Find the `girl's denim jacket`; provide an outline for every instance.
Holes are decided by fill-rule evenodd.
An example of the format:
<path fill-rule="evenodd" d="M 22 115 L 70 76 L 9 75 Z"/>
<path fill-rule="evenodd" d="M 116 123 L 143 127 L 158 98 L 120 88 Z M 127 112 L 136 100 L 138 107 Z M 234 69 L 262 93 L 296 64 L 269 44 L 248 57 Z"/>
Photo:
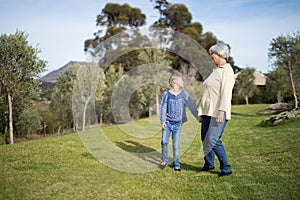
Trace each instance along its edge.
<path fill-rule="evenodd" d="M 160 122 L 163 123 L 165 122 L 176 123 L 180 122 L 183 123 L 187 121 L 186 111 L 185 110 L 185 106 L 187 106 L 190 110 L 194 117 L 197 118 L 198 114 L 198 112 L 189 95 L 185 90 L 182 90 L 177 96 L 173 94 L 172 94 L 168 91 L 164 92 L 163 96 L 162 97 L 160 108 Z"/>

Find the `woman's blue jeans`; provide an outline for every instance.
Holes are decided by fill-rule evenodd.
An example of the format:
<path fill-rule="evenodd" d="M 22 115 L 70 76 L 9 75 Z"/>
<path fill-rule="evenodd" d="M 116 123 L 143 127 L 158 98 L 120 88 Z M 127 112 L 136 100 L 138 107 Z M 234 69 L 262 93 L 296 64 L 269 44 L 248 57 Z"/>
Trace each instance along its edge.
<path fill-rule="evenodd" d="M 167 122 L 166 125 L 166 129 L 162 131 L 162 138 L 161 142 L 162 150 L 162 162 L 167 164 L 168 162 L 168 143 L 171 131 L 172 133 L 172 138 L 173 156 L 173 167 L 178 169 L 179 168 L 180 168 L 179 158 L 180 156 L 180 138 L 182 123 L 180 122 L 172 124 L 174 123 L 171 123 Z"/>
<path fill-rule="evenodd" d="M 209 168 L 213 168 L 214 166 L 214 161 L 215 155 L 216 155 L 220 163 L 220 167 L 221 171 L 226 172 L 231 172 L 231 167 L 228 162 L 228 160 L 225 149 L 220 139 L 222 135 L 226 125 L 226 115 L 224 115 L 224 122 L 222 123 L 217 123 L 215 117 L 206 116 L 202 116 L 201 137 L 201 139 L 203 144 L 204 158 L 205 162 L 204 166 Z"/>

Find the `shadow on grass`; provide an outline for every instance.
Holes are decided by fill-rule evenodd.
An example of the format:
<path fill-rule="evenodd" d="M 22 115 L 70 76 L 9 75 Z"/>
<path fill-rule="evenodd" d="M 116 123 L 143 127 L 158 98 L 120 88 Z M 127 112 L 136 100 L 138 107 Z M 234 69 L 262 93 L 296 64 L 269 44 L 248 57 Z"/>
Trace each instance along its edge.
<path fill-rule="evenodd" d="M 116 142 L 116 145 L 125 151 L 133 153 L 138 157 L 142 159 L 147 162 L 152 163 L 158 166 L 158 168 L 161 161 L 160 158 L 161 153 L 156 150 L 156 149 L 146 146 L 135 141 L 129 140 L 124 141 L 126 142 Z"/>
<path fill-rule="evenodd" d="M 196 172 L 198 168 L 199 170 L 199 167 L 198 166 L 194 166 L 189 164 L 184 163 L 180 163 L 181 167 L 181 169 L 188 171 L 192 171 Z"/>
<path fill-rule="evenodd" d="M 124 141 L 126 142 L 116 142 L 117 146 L 124 150 L 128 152 L 137 153 L 149 153 L 155 151 L 156 151 L 156 149 L 146 146 L 135 141 L 129 140 Z"/>
<path fill-rule="evenodd" d="M 138 157 L 142 159 L 147 162 L 155 164 L 159 169 L 159 166 L 161 162 L 161 152 L 159 152 L 155 149 L 144 145 L 138 142 L 130 140 L 127 140 L 123 142 L 116 142 L 117 146 L 125 151 L 133 153 Z M 181 163 L 181 169 L 187 171 L 192 171 L 196 173 L 196 172 L 201 166 L 190 165 L 190 164 L 185 163 Z M 84 153 L 81 155 L 89 159 L 96 159 L 92 154 L 87 152 L 88 153 Z M 217 174 L 220 172 L 216 171 L 210 171 L 208 172 L 203 172 L 201 173 L 206 173 Z M 168 165 L 169 168 L 173 168 L 173 164 L 172 163 Z M 172 159 L 172 157 L 169 158 Z"/>
<path fill-rule="evenodd" d="M 82 156 L 88 158 L 88 159 L 97 160 L 91 153 L 87 152 L 85 153 L 83 153 Z"/>

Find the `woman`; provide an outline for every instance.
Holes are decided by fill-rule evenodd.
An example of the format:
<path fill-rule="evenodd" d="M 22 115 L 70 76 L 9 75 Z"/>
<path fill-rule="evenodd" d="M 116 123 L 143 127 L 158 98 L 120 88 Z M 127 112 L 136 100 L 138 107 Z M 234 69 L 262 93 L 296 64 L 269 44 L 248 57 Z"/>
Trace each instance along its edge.
<path fill-rule="evenodd" d="M 214 169 L 214 155 L 216 154 L 220 163 L 221 172 L 219 173 L 219 177 L 230 175 L 232 173 L 231 166 L 229 165 L 225 149 L 222 143 L 221 138 L 223 132 L 226 125 L 227 120 L 231 119 L 231 105 L 232 91 L 235 81 L 234 73 L 232 67 L 227 61 L 229 57 L 229 46 L 222 42 L 219 42 L 210 48 L 209 52 L 216 66 L 216 67 L 206 80 L 203 83 L 201 103 L 200 102 L 198 117 L 199 122 L 202 122 L 201 131 L 201 137 L 203 145 L 205 163 L 203 167 L 197 170 L 197 172 L 205 172 Z"/>

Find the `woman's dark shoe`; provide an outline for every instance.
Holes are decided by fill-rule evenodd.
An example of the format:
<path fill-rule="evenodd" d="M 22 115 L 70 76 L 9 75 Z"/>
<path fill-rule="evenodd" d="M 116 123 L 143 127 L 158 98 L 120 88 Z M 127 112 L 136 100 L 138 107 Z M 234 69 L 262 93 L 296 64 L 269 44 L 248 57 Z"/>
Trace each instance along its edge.
<path fill-rule="evenodd" d="M 231 171 L 229 172 L 222 172 L 224 171 L 220 172 L 218 176 L 221 177 L 226 176 L 228 176 L 233 173 Z"/>
<path fill-rule="evenodd" d="M 211 170 L 215 169 L 213 168 L 215 167 L 211 167 L 203 166 L 203 167 L 198 169 L 197 172 L 205 172 Z"/>
<path fill-rule="evenodd" d="M 174 171 L 176 171 L 180 172 L 182 170 L 179 168 L 174 168 Z"/>

